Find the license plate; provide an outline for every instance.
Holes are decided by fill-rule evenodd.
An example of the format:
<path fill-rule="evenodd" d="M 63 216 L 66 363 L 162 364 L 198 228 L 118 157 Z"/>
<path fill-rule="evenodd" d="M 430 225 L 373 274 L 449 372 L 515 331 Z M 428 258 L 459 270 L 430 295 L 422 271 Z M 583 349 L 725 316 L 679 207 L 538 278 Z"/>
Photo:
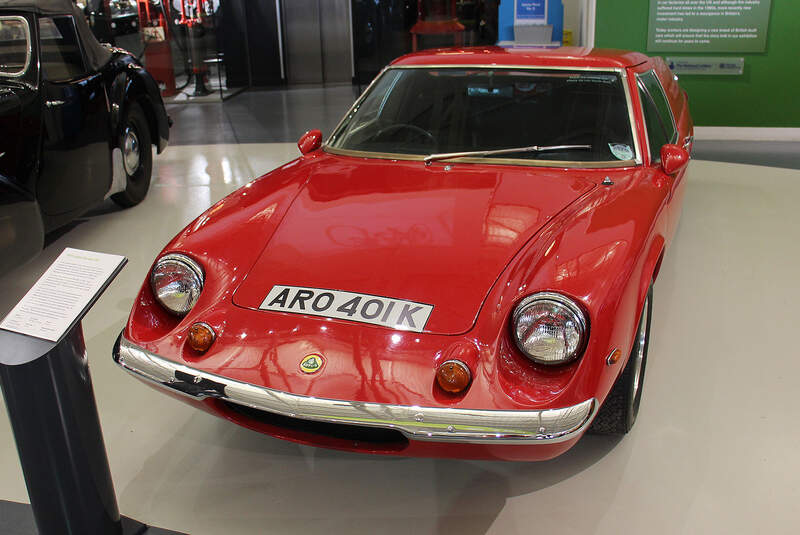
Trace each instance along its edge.
<path fill-rule="evenodd" d="M 434 307 L 428 304 L 373 295 L 326 289 L 291 286 L 274 285 L 258 309 L 266 310 L 311 315 L 385 326 L 393 329 L 417 332 L 422 332 Z"/>

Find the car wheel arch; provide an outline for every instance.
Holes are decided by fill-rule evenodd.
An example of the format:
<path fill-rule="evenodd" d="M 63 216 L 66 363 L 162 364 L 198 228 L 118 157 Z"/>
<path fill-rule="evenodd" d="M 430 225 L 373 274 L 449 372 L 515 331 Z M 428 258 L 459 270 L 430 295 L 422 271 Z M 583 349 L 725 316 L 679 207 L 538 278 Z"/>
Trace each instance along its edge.
<path fill-rule="evenodd" d="M 117 74 L 111 84 L 109 92 L 111 131 L 114 138 L 119 137 L 122 119 L 126 111 L 126 97 L 128 93 L 131 81 L 126 71 Z"/>
<path fill-rule="evenodd" d="M 648 291 L 649 285 L 656 280 L 666 249 L 666 242 L 664 237 L 660 234 L 656 234 L 652 239 L 642 267 L 638 295 L 638 304 L 641 306 Z"/>
<path fill-rule="evenodd" d="M 111 85 L 110 97 L 111 103 L 111 130 L 114 134 L 114 139 L 119 139 L 122 133 L 123 119 L 131 102 L 137 102 L 141 107 L 145 115 L 152 140 L 157 147 L 159 137 L 158 126 L 153 105 L 148 95 L 144 82 L 129 72 L 125 71 L 117 74 Z"/>
<path fill-rule="evenodd" d="M 597 383 L 595 390 L 602 383 L 606 383 L 608 388 L 602 389 L 605 393 L 603 400 L 610 394 L 612 388 L 623 372 L 628 363 L 630 353 L 634 344 L 635 331 L 639 323 L 639 319 L 659 270 L 665 253 L 667 244 L 662 234 L 654 233 L 647 246 L 641 249 L 647 252 L 641 258 L 645 259 L 641 262 L 640 279 L 636 280 L 636 270 L 630 271 L 627 276 L 629 284 L 628 299 L 635 300 L 631 321 L 634 331 L 629 342 L 619 347 L 623 352 L 624 357 L 620 362 L 620 366 L 608 367 L 604 361 L 602 366 L 598 367 L 599 372 L 596 377 Z M 625 277 L 626 275 L 620 273 L 620 277 Z M 616 306 L 621 306 L 621 300 Z M 605 360 L 606 355 L 600 355 Z M 624 295 L 619 298 L 625 300 Z"/>
<path fill-rule="evenodd" d="M 159 133 L 155 110 L 150 98 L 149 97 L 146 92 L 142 91 L 141 93 L 137 93 L 135 100 L 141 107 L 145 115 L 151 136 L 152 144 L 158 148 L 159 146 L 158 140 L 159 138 Z"/>
<path fill-rule="evenodd" d="M 632 321 L 634 325 L 638 325 L 639 316 L 658 274 L 666 249 L 666 244 L 662 235 L 658 234 L 653 239 L 643 266 L 636 296 L 635 316 Z M 627 358 L 628 352 L 624 352 L 625 358 L 615 377 L 618 377 L 623 371 L 628 359 Z"/>

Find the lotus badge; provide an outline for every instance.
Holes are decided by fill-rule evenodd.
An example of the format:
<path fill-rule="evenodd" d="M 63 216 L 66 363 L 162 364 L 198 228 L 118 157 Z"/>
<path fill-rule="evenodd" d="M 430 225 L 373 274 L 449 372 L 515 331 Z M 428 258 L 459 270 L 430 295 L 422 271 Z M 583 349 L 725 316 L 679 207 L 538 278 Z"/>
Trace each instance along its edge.
<path fill-rule="evenodd" d="M 307 374 L 314 374 L 321 370 L 325 362 L 323 357 L 319 354 L 314 353 L 306 356 L 302 359 L 300 363 L 300 367 L 301 371 Z"/>

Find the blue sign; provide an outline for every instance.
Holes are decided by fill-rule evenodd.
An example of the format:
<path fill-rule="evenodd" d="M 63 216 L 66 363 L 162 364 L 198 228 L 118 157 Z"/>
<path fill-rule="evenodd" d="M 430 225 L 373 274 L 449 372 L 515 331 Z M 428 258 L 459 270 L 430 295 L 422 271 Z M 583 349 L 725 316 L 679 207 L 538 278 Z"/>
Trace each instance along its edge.
<path fill-rule="evenodd" d="M 516 20 L 546 20 L 546 0 L 516 0 Z"/>

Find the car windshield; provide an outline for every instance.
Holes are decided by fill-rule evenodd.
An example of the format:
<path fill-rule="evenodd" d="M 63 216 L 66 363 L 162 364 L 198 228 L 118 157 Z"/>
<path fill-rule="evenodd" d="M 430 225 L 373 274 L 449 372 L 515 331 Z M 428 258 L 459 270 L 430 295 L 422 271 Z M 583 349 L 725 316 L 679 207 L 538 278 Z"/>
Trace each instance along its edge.
<path fill-rule="evenodd" d="M 30 33 L 27 21 L 23 18 L 18 16 L 2 16 L 0 20 L 0 76 L 11 77 L 18 77 L 24 74 L 30 61 L 31 52 L 30 39 Z"/>
<path fill-rule="evenodd" d="M 578 71 L 547 69 L 425 68 L 391 68 L 384 72 L 352 110 L 330 138 L 327 147 L 383 155 L 425 155 L 536 146 L 543 147 L 568 146 L 562 149 L 492 155 L 493 158 L 573 162 L 596 162 L 601 165 L 629 163 L 636 158 L 625 91 L 620 74 L 610 71 Z"/>

